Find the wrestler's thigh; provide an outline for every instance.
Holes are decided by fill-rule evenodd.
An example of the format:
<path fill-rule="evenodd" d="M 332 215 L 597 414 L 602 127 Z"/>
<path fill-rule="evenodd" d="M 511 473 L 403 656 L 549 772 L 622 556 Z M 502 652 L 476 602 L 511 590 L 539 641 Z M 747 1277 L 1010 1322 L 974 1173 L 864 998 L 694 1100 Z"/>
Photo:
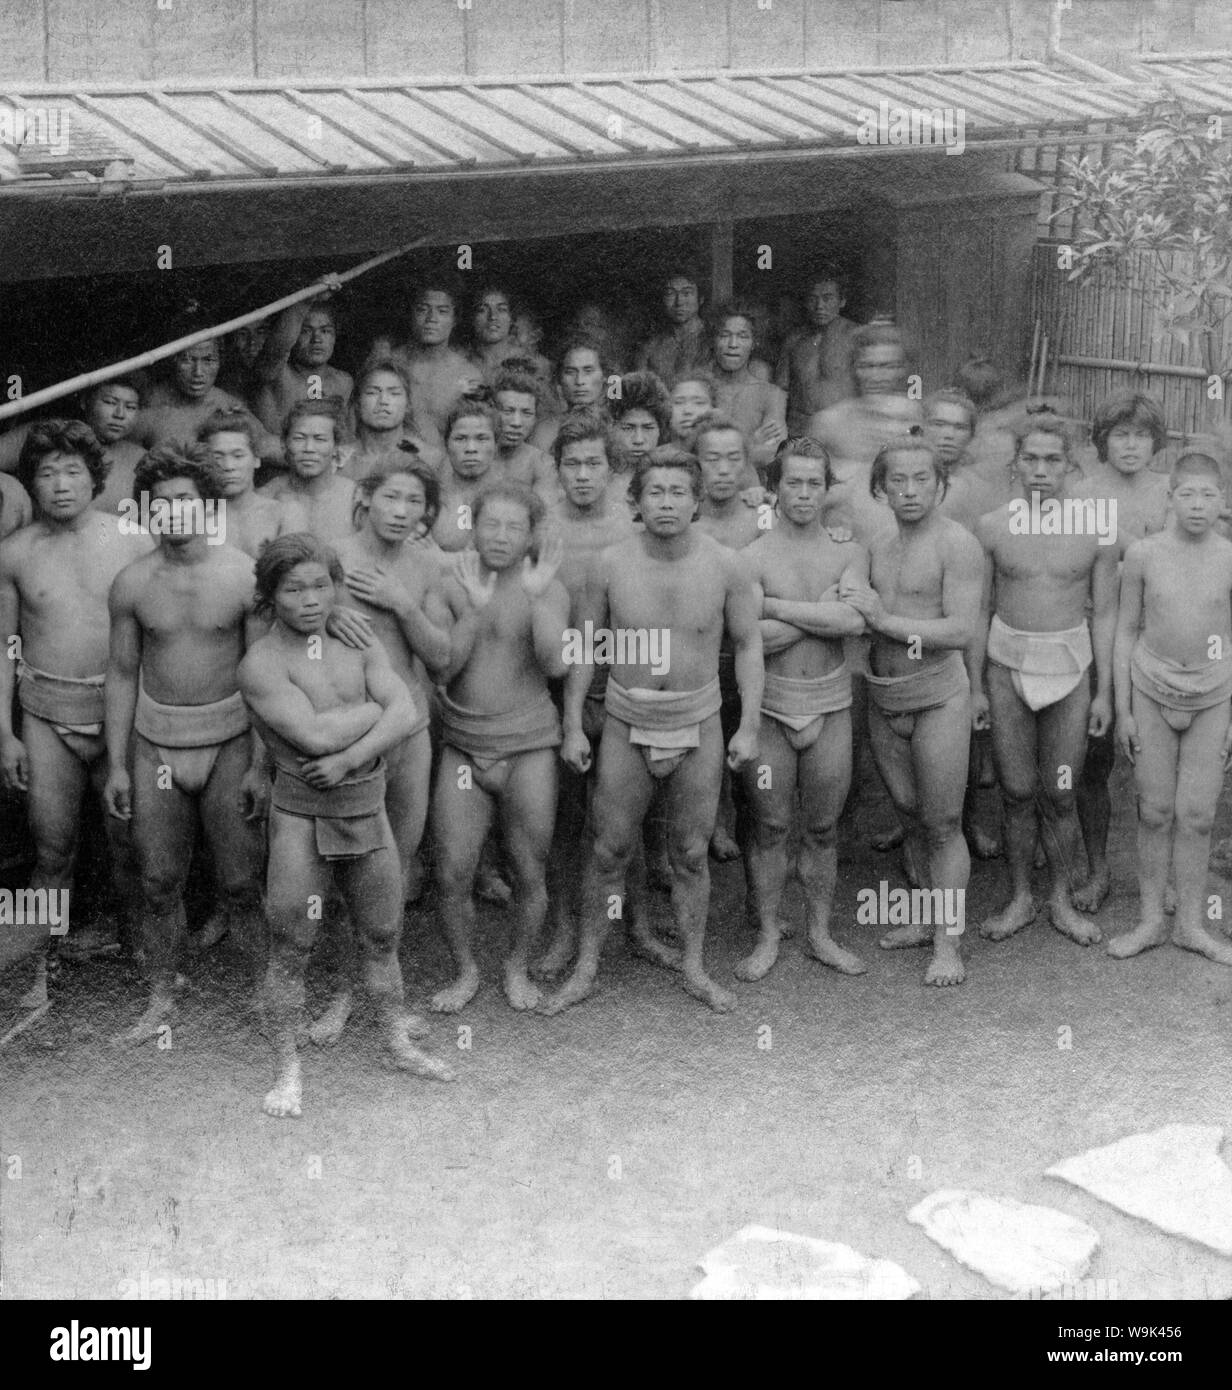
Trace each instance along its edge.
<path fill-rule="evenodd" d="M 474 769 L 464 755 L 447 744 L 442 750 L 432 802 L 432 819 L 434 838 L 437 848 L 437 878 L 473 876 L 492 821 L 494 808 L 492 798 L 475 782 Z"/>
<path fill-rule="evenodd" d="M 31 833 L 37 845 L 58 848 L 68 853 L 75 844 L 83 796 L 88 778 L 88 769 L 66 746 L 50 724 L 26 712 L 23 717 L 22 738 L 26 748 L 29 772 L 29 786 L 27 794 L 27 814 Z"/>
<path fill-rule="evenodd" d="M 943 706 L 922 712 L 917 718 L 911 746 L 920 818 L 926 824 L 959 817 L 965 797 L 970 743 L 970 696 L 965 691 L 952 697 Z"/>
<path fill-rule="evenodd" d="M 918 802 L 910 743 L 896 734 L 877 705 L 870 700 L 868 708 L 868 722 L 870 746 L 875 764 L 896 809 L 902 815 L 913 818 L 917 813 Z"/>
<path fill-rule="evenodd" d="M 1224 772 L 1221 749 L 1232 713 L 1232 706 L 1226 699 L 1221 704 L 1196 713 L 1190 727 L 1181 735 L 1176 798 L 1178 814 L 1190 808 L 1200 813 L 1213 812 L 1223 786 Z"/>
<path fill-rule="evenodd" d="M 989 702 L 992 743 L 998 778 L 1003 790 L 1014 799 L 1025 800 L 1034 793 L 1037 777 L 1037 735 L 1036 716 L 1021 699 L 1014 688 L 1011 671 L 990 661 L 986 670 L 985 683 Z"/>
<path fill-rule="evenodd" d="M 429 734 L 426 728 L 402 742 L 386 754 L 386 789 L 385 806 L 395 841 L 401 853 L 415 853 L 422 839 L 430 799 L 432 752 Z"/>
<path fill-rule="evenodd" d="M 266 885 L 267 912 L 275 929 L 302 925 L 314 938 L 333 880 L 330 866 L 317 853 L 314 824 L 311 818 L 291 815 L 272 807 L 269 819 L 269 850 Z"/>
<path fill-rule="evenodd" d="M 821 734 L 811 746 L 800 754 L 798 774 L 803 821 L 805 829 L 831 825 L 836 821 L 848 794 L 852 771 L 852 724 L 850 708 L 826 715 Z"/>
<path fill-rule="evenodd" d="M 500 799 L 500 815 L 502 834 L 507 851 L 516 862 L 526 859 L 540 863 L 545 859 L 550 845 L 556 813 L 558 777 L 558 750 L 554 748 L 531 751 L 518 755 Z"/>
<path fill-rule="evenodd" d="M 760 727 L 757 753 L 754 759 L 743 767 L 739 774 L 754 821 L 769 826 L 790 826 L 794 811 L 798 770 L 797 754 L 788 741 L 784 728 L 779 722 L 763 715 Z"/>
<path fill-rule="evenodd" d="M 1134 781 L 1140 805 L 1157 814 L 1171 815 L 1176 802 L 1181 746 L 1181 737 L 1165 720 L 1158 704 L 1133 686 L 1131 690 L 1131 710 L 1137 729 L 1140 746 L 1134 760 Z M 1220 781 L 1224 775 L 1217 747 L 1210 756 L 1216 764 Z"/>
<path fill-rule="evenodd" d="M 1038 712 L 1037 727 L 1037 755 L 1044 791 L 1063 790 L 1058 784 L 1067 780 L 1070 787 L 1075 787 L 1082 773 L 1088 738 L 1087 729 L 1091 700 L 1088 682 L 1082 680 L 1064 699 Z M 1068 778 L 1063 777 L 1064 768 L 1071 770 Z"/>
<path fill-rule="evenodd" d="M 196 799 L 183 793 L 168 776 L 167 785 L 159 786 L 161 761 L 154 747 L 138 736 L 135 740 L 132 776 L 132 833 L 143 877 L 154 876 L 162 880 L 183 884 L 186 879 L 195 839 L 197 810 Z"/>
<path fill-rule="evenodd" d="M 646 767 L 641 752 L 629 742 L 627 725 L 609 717 L 604 725 L 592 804 L 592 810 L 596 842 L 612 853 L 627 856 L 632 854 L 656 784 Z"/>
<path fill-rule="evenodd" d="M 335 867 L 336 881 L 346 904 L 359 939 L 383 948 L 399 940 L 404 907 L 403 902 L 401 867 L 392 836 L 387 827 L 385 841 L 381 848 L 353 860 L 341 861 Z"/>
<path fill-rule="evenodd" d="M 666 802 L 668 820 L 669 846 L 682 848 L 700 838 L 707 842 L 713 832 L 717 816 L 726 748 L 719 715 L 715 714 L 703 721 L 700 727 L 699 746 L 688 754 L 675 772 L 667 779 Z"/>
<path fill-rule="evenodd" d="M 240 799 L 240 784 L 251 762 L 251 738 L 245 734 L 230 740 L 220 749 L 209 777 L 199 797 L 199 806 L 203 831 L 220 880 L 228 886 L 257 881 L 260 873 L 263 832 L 262 822 L 244 820 Z"/>

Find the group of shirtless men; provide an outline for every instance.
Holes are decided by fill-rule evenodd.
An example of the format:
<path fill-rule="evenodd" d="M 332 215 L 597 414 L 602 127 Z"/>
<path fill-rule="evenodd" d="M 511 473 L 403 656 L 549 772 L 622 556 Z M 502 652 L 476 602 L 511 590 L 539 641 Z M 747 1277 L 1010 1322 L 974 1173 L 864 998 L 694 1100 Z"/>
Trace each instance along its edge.
<path fill-rule="evenodd" d="M 710 857 L 744 855 L 754 947 L 734 968 L 741 981 L 764 977 L 788 932 L 779 905 L 793 866 L 803 887 L 808 951 L 844 975 L 867 967 L 831 934 L 839 820 L 866 747 L 896 808 L 907 876 L 927 900 L 964 901 L 971 858 L 1000 852 L 970 814 L 989 737 L 1002 796 L 1011 899 L 979 929 L 998 942 L 1034 921 L 1033 862 L 1042 843 L 1051 925 L 1080 946 L 1100 941 L 1093 914 L 1107 894 L 1108 778 L 1118 743 L 1137 780 L 1141 919 L 1107 948 L 1121 958 L 1166 941 L 1232 965 L 1232 944 L 1206 925 L 1204 884 L 1215 805 L 1232 751 L 1232 560 L 1219 459 L 1191 448 L 1164 474 L 1151 469 L 1167 438 L 1160 406 L 1145 394 L 1113 396 L 1096 412 L 1086 468 L 1069 422 L 1049 408 L 997 413 L 991 364 L 972 359 L 957 386 L 914 400 L 903 342 L 891 323 L 850 324 L 840 276 L 825 271 L 808 290 L 807 324 L 785 340 L 776 373 L 755 357 L 757 314 L 733 303 L 704 325 L 696 276 L 672 273 L 663 283 L 666 326 L 621 377 L 599 339 L 572 336 L 552 370 L 518 326 L 510 296 L 493 287 L 476 298 L 472 354 L 454 349 L 455 294 L 430 282 L 414 297 L 409 342 L 377 341 L 355 380 L 331 365 L 335 321 L 328 295 L 228 344 L 233 393 L 219 389 L 219 342 L 182 352 L 166 380 L 111 379 L 88 394 L 79 419 L 36 420 L 1 439 L 0 566 L 0 771 L 11 807 L 23 797 L 35 855 L 31 889 L 70 890 L 87 785 L 101 794 L 115 878 L 135 917 L 152 994 L 124 1043 L 156 1037 L 172 1015 L 186 935 L 185 888 L 199 830 L 216 908 L 192 935 L 199 949 L 230 934 L 253 955 L 280 1070 L 266 1112 L 301 1113 L 300 1042 L 335 1040 L 348 1018 L 355 973 L 374 999 L 391 1062 L 415 1074 L 448 1080 L 450 1069 L 415 1044 L 427 1027 L 406 1009 L 398 953 L 405 909 L 421 895 L 420 847 L 429 829 L 439 917 L 458 971 L 429 1007 L 454 1014 L 478 991 L 475 894 L 506 895 L 513 924 L 503 986 L 513 1008 L 555 1014 L 590 993 L 611 922 L 715 1011 L 735 1001 L 705 970 Z M 926 984 L 963 981 L 959 913 L 901 922 L 879 940 L 883 947 L 932 946 Z M 305 971 L 323 921 L 358 950 L 323 1017 L 304 1030 Z M 47 1001 L 47 927 L 9 927 L 0 964 L 33 956 L 32 1007 Z M 652 926 L 649 887 L 670 886 L 673 941 Z"/>

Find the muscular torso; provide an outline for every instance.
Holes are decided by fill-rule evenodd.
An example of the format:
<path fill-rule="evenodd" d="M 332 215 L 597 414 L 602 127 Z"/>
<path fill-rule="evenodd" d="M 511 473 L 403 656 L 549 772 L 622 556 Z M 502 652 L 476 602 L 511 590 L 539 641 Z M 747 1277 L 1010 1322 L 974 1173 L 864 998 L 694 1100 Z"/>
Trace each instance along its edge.
<path fill-rule="evenodd" d="M 572 600 L 576 600 L 592 560 L 602 550 L 631 536 L 635 532 L 631 514 L 619 501 L 614 502 L 609 493 L 604 511 L 593 514 L 571 514 L 562 500 L 548 511 L 548 525 L 561 537 L 564 553 L 558 576 L 568 591 Z"/>
<path fill-rule="evenodd" d="M 214 386 L 199 400 L 188 399 L 164 383 L 157 383 L 150 391 L 146 403 L 140 412 L 133 434 L 133 440 L 149 448 L 166 440 L 194 441 L 200 427 L 213 412 L 220 410 L 247 409 L 243 402 Z"/>
<path fill-rule="evenodd" d="M 4 569 L 14 580 L 20 599 L 20 628 L 23 658 L 33 666 L 56 675 L 80 678 L 101 674 L 107 666 L 109 638 L 108 593 L 113 579 L 124 567 L 152 549 L 149 536 L 121 534 L 116 518 L 90 511 L 88 523 L 79 531 L 60 531 L 39 521 L 5 542 Z"/>
<path fill-rule="evenodd" d="M 162 703 L 184 705 L 206 704 L 226 698 L 237 690 L 237 669 L 244 652 L 245 623 L 252 604 L 254 573 L 251 558 L 229 546 L 209 547 L 203 560 L 195 564 L 170 563 L 158 552 L 142 560 L 133 610 L 142 634 L 141 680 L 151 698 Z"/>
<path fill-rule="evenodd" d="M 719 651 L 724 633 L 725 607 L 733 560 L 713 538 L 698 532 L 692 549 L 680 558 L 668 560 L 649 555 L 640 534 L 610 549 L 600 561 L 606 583 L 609 611 L 607 626 L 613 629 L 665 629 L 671 631 L 670 670 L 656 674 L 649 663 L 612 665 L 612 678 L 624 686 L 670 691 L 696 690 L 717 676 Z"/>
<path fill-rule="evenodd" d="M 1116 532 L 1118 554 L 1123 556 L 1129 544 L 1149 534 L 1162 530 L 1167 520 L 1168 494 L 1168 475 L 1146 471 L 1131 480 L 1111 467 L 1100 465 L 1089 476 L 1078 482 L 1069 491 L 1074 497 L 1115 499 L 1117 503 Z"/>
<path fill-rule="evenodd" d="M 277 477 L 257 494 L 261 497 L 296 505 L 304 526 L 320 540 L 330 544 L 353 534 L 354 484 L 351 479 L 335 474 L 330 476 L 326 486 L 316 491 L 311 491 L 300 485 L 293 474 L 284 474 Z"/>
<path fill-rule="evenodd" d="M 784 346 L 779 382 L 788 391 L 788 429 L 796 434 L 806 429 L 812 416 L 855 395 L 856 383 L 850 367 L 851 351 L 850 337 L 854 327 L 848 320 L 837 318 L 823 330 L 801 329 L 792 333 Z"/>
<path fill-rule="evenodd" d="M 296 403 L 309 398 L 313 377 L 319 378 L 320 384 L 313 398 L 336 396 L 341 398 L 344 407 L 349 403 L 353 389 L 353 381 L 350 375 L 328 364 L 308 369 L 286 363 L 277 382 L 264 382 L 256 392 L 256 415 L 271 433 L 279 434 L 287 414 Z"/>
<path fill-rule="evenodd" d="M 447 692 L 458 704 L 483 713 L 499 713 L 517 709 L 537 698 L 546 688 L 546 679 L 536 659 L 532 638 L 532 607 L 515 571 L 503 574 L 491 600 L 479 611 L 477 633 L 472 651 L 463 669 L 448 683 Z M 464 602 L 455 579 L 447 580 L 452 592 L 454 612 L 460 611 Z"/>
<path fill-rule="evenodd" d="M 440 551 L 422 546 L 404 546 L 395 558 L 377 560 L 365 550 L 359 537 L 353 536 L 336 543 L 335 549 L 345 569 L 374 569 L 379 565 L 383 571 L 394 576 L 411 597 L 416 606 L 421 606 L 427 589 L 438 580 L 436 557 Z M 368 617 L 390 660 L 392 666 L 421 706 L 428 699 L 429 681 L 423 661 L 413 651 L 397 618 L 387 609 L 374 606 L 354 594 L 344 585 L 339 585 L 337 595 L 339 603 L 356 609 Z"/>
<path fill-rule="evenodd" d="M 311 529 L 306 512 L 296 501 L 251 492 L 240 499 L 227 499 L 226 512 L 226 542 L 255 559 L 269 541 L 281 535 Z"/>
<path fill-rule="evenodd" d="M 1098 552 L 1098 538 L 1088 535 L 1018 535 L 1010 533 L 1008 508 L 1003 508 L 980 521 L 981 537 L 994 562 L 995 612 L 1009 626 L 1026 631 L 1057 631 L 1073 628 L 1084 621 L 1091 593 L 1091 579 Z"/>
<path fill-rule="evenodd" d="M 411 384 L 411 407 L 415 422 L 430 445 L 443 447 L 445 426 L 449 413 L 460 397 L 481 383 L 482 377 L 478 369 L 458 352 L 451 350 L 441 357 L 423 358 L 410 347 L 395 354 L 406 368 Z"/>
<path fill-rule="evenodd" d="M 748 506 L 737 498 L 734 505 L 722 511 L 708 512 L 703 502 L 703 509 L 694 526 L 728 549 L 739 550 L 748 546 L 766 534 L 766 529 L 759 526 L 759 509 Z"/>
<path fill-rule="evenodd" d="M 816 545 L 787 542 L 781 530 L 765 534 L 748 552 L 748 560 L 767 598 L 816 603 L 827 589 L 836 584 L 856 556 L 852 543 L 836 544 L 823 532 Z M 781 651 L 764 653 L 766 671 L 794 679 L 808 679 L 823 675 L 840 665 L 844 658 L 842 638 L 827 638 L 806 634 L 798 641 Z"/>
<path fill-rule="evenodd" d="M 954 531 L 971 543 L 957 523 L 938 517 L 937 524 L 925 531 L 905 534 L 897 529 L 873 546 L 871 553 L 870 581 L 888 612 L 908 618 L 934 619 L 943 617 L 943 588 L 949 549 Z M 882 636 L 875 636 L 869 658 L 872 671 L 879 676 L 894 676 L 914 673 L 949 657 L 949 650 L 920 647 L 915 655 L 907 644 Z"/>
<path fill-rule="evenodd" d="M 895 525 L 887 505 L 871 496 L 868 488 L 872 464 L 882 445 L 908 434 L 912 425 L 922 423 L 918 403 L 901 396 L 883 395 L 851 399 L 817 414 L 810 423 L 808 434 L 823 444 L 829 452 L 835 481 L 826 493 L 822 518 L 824 526 L 849 526 L 859 541 L 871 548 L 880 536 L 888 535 Z"/>
<path fill-rule="evenodd" d="M 304 636 L 301 648 L 291 648 L 270 638 L 264 638 L 253 647 L 253 657 L 260 661 L 266 675 L 274 672 L 304 692 L 316 713 L 362 704 L 369 699 L 362 654 L 327 635 L 321 634 L 319 649 L 314 642 L 312 650 L 320 655 L 310 655 L 309 640 Z M 297 746 L 273 731 L 257 717 L 253 716 L 263 739 L 278 763 L 294 768 L 304 754 Z"/>

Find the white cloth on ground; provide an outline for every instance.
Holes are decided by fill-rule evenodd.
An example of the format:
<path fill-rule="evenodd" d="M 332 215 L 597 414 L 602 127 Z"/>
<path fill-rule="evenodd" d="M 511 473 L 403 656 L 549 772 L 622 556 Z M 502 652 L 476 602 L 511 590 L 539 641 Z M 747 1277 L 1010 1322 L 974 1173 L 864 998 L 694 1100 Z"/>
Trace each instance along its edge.
<path fill-rule="evenodd" d="M 913 1297 L 920 1289 L 919 1283 L 893 1262 L 865 1257 L 849 1246 L 774 1230 L 757 1224 L 746 1226 L 698 1262 L 707 1277 L 694 1287 L 690 1297 L 701 1300 L 899 1300 Z"/>

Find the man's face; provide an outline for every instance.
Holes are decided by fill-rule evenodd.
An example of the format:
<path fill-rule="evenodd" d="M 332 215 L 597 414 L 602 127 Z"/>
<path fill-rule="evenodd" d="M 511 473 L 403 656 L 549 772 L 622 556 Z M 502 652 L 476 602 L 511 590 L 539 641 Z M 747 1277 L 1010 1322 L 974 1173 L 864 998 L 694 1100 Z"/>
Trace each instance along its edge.
<path fill-rule="evenodd" d="M 742 316 L 731 316 L 723 321 L 718 330 L 715 341 L 716 358 L 721 368 L 725 371 L 733 373 L 743 369 L 750 359 L 755 341 L 753 324 Z"/>
<path fill-rule="evenodd" d="M 659 538 L 669 538 L 684 533 L 692 521 L 697 505 L 689 472 L 681 468 L 666 467 L 650 469 L 644 479 L 643 488 L 638 508 L 647 532 Z"/>
<path fill-rule="evenodd" d="M 236 330 L 230 335 L 230 342 L 244 368 L 251 368 L 264 347 L 269 332 L 268 321 L 263 320 L 257 323 L 246 326 Z"/>
<path fill-rule="evenodd" d="M 89 401 L 86 419 L 101 443 L 105 445 L 112 444 L 125 437 L 134 426 L 139 409 L 138 393 L 130 387 L 105 383 L 96 389 Z"/>
<path fill-rule="evenodd" d="M 332 315 L 327 309 L 313 309 L 308 312 L 302 324 L 295 348 L 295 359 L 301 365 L 308 367 L 320 367 L 328 363 L 333 353 L 336 339 L 336 331 Z"/>
<path fill-rule="evenodd" d="M 1181 473 L 1170 493 L 1170 504 L 1183 530 L 1196 537 L 1205 534 L 1216 522 L 1224 503 L 1224 494 L 1220 482 L 1211 473 Z"/>
<path fill-rule="evenodd" d="M 427 509 L 427 504 L 423 481 L 411 474 L 394 474 L 383 481 L 373 494 L 368 509 L 368 519 L 372 532 L 382 541 L 398 543 L 419 535 Z"/>
<path fill-rule="evenodd" d="M 1020 483 L 1027 493 L 1039 493 L 1042 498 L 1058 497 L 1064 494 L 1066 476 L 1071 466 L 1063 438 L 1051 432 L 1033 431 L 1024 438 L 1015 456 L 1015 467 Z"/>
<path fill-rule="evenodd" d="M 845 303 L 838 286 L 832 281 L 820 281 L 810 286 L 806 300 L 806 311 L 809 323 L 814 327 L 820 329 L 826 327 L 838 317 Z"/>
<path fill-rule="evenodd" d="M 196 400 L 204 398 L 213 386 L 218 375 L 220 360 L 216 342 L 210 341 L 185 350 L 174 357 L 174 379 L 181 393 L 189 399 Z"/>
<path fill-rule="evenodd" d="M 599 439 L 589 439 L 565 445 L 562 449 L 558 472 L 562 488 L 568 500 L 575 506 L 584 508 L 593 506 L 603 495 L 612 474 L 604 441 Z"/>
<path fill-rule="evenodd" d="M 620 419 L 617 426 L 622 442 L 633 464 L 649 455 L 650 451 L 660 443 L 660 433 L 659 426 L 655 418 L 649 411 L 642 409 L 633 409 L 626 412 Z"/>
<path fill-rule="evenodd" d="M 455 475 L 461 480 L 472 481 L 483 476 L 489 471 L 496 456 L 496 441 L 492 426 L 484 416 L 464 417 L 456 421 L 447 440 L 448 456 Z"/>
<path fill-rule="evenodd" d="M 710 501 L 719 502 L 728 500 L 738 491 L 740 478 L 746 463 L 746 450 L 742 434 L 735 430 L 719 430 L 705 433 L 698 441 L 698 457 L 702 470 L 703 493 Z"/>
<path fill-rule="evenodd" d="M 73 520 L 89 507 L 93 499 L 93 482 L 86 461 L 77 454 L 53 453 L 43 458 L 36 468 L 32 483 L 34 501 L 41 512 L 54 521 L 65 522 Z"/>
<path fill-rule="evenodd" d="M 575 348 L 567 353 L 562 363 L 560 374 L 561 391 L 569 407 L 574 408 L 598 404 L 602 396 L 604 382 L 601 363 L 596 352 L 588 348 Z"/>
<path fill-rule="evenodd" d="M 537 415 L 537 403 L 534 395 L 516 391 L 501 391 L 496 393 L 496 405 L 500 418 L 500 448 L 515 449 L 528 440 L 535 426 Z"/>
<path fill-rule="evenodd" d="M 318 561 L 306 561 L 296 565 L 284 574 L 273 596 L 273 605 L 276 618 L 293 631 L 304 634 L 318 634 L 324 631 L 326 620 L 333 606 L 335 595 L 334 583 L 326 566 Z"/>
<path fill-rule="evenodd" d="M 930 513 L 936 504 L 940 490 L 940 482 L 931 459 L 926 453 L 896 453 L 886 473 L 885 489 L 888 502 L 896 517 L 904 521 L 913 522 L 920 521 Z"/>
<path fill-rule="evenodd" d="M 826 490 L 824 461 L 790 454 L 784 461 L 777 494 L 777 501 L 779 513 L 798 526 L 807 526 L 819 517 Z"/>
<path fill-rule="evenodd" d="M 455 309 L 451 295 L 447 292 L 430 290 L 421 294 L 414 303 L 412 310 L 412 336 L 415 342 L 422 346 L 434 346 L 448 343 L 454 327 Z"/>
<path fill-rule="evenodd" d="M 361 424 L 370 428 L 383 431 L 401 428 L 408 408 L 408 394 L 400 378 L 392 372 L 379 371 L 373 373 L 367 378 L 359 396 L 358 413 Z"/>
<path fill-rule="evenodd" d="M 519 565 L 528 552 L 532 538 L 532 527 L 525 507 L 512 499 L 496 498 L 486 503 L 475 524 L 475 544 L 482 560 L 489 569 L 500 571 Z"/>
<path fill-rule="evenodd" d="M 932 407 L 925 422 L 924 433 L 926 440 L 931 444 L 947 467 L 955 463 L 969 444 L 973 433 L 967 412 L 962 406 L 949 402 L 937 402 Z"/>
<path fill-rule="evenodd" d="M 166 520 L 159 538 L 160 543 L 171 548 L 178 548 L 188 543 L 201 532 L 195 523 L 201 500 L 195 481 L 187 478 L 171 478 L 154 483 L 150 489 L 151 511 L 166 511 Z M 155 509 L 153 505 L 156 501 L 167 505 Z"/>
<path fill-rule="evenodd" d="M 699 382 L 679 381 L 671 393 L 671 432 L 677 439 L 683 438 L 693 430 L 713 409 L 710 395 L 705 385 Z"/>
<path fill-rule="evenodd" d="M 306 481 L 331 471 L 337 459 L 337 446 L 333 417 L 307 415 L 297 419 L 286 437 L 285 448 L 288 465 L 297 476 Z"/>
<path fill-rule="evenodd" d="M 232 498 L 242 495 L 251 488 L 258 462 L 246 435 L 238 432 L 222 431 L 211 436 L 207 442 L 211 467 L 216 484 L 224 498 Z"/>
<path fill-rule="evenodd" d="M 872 346 L 861 349 L 856 355 L 854 363 L 854 372 L 859 393 L 863 395 L 894 394 L 901 390 L 905 384 L 906 366 L 905 356 L 900 346 L 889 344 Z"/>
<path fill-rule="evenodd" d="M 671 323 L 678 325 L 685 325 L 698 317 L 700 304 L 700 297 L 697 285 L 683 275 L 670 278 L 664 289 L 663 304 L 666 316 Z"/>
<path fill-rule="evenodd" d="M 1136 474 L 1147 468 L 1156 451 L 1154 438 L 1149 428 L 1143 425 L 1127 422 L 1114 426 L 1107 436 L 1106 449 L 1107 461 L 1111 467 L 1126 475 Z"/>
<path fill-rule="evenodd" d="M 476 308 L 473 317 L 473 328 L 478 340 L 485 344 L 499 344 L 509 337 L 512 327 L 512 312 L 508 297 L 501 292 L 493 291 L 485 294 Z"/>

